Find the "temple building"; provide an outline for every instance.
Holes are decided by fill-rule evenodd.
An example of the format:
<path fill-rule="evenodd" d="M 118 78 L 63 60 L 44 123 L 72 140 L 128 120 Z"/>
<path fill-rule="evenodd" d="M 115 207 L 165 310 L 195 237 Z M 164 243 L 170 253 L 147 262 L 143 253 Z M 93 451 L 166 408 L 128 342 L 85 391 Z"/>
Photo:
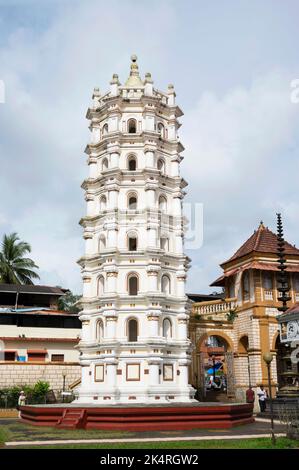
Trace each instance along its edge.
<path fill-rule="evenodd" d="M 166 93 L 154 88 L 151 76 L 148 72 L 143 81 L 140 76 L 136 56 L 132 56 L 130 75 L 124 85 L 120 84 L 118 75 L 114 74 L 107 93 L 101 94 L 98 88 L 94 90 L 92 106 L 88 109 L 87 117 L 90 121 L 91 141 L 87 148 L 89 175 L 82 185 L 87 203 L 87 215 L 81 219 L 86 245 L 85 255 L 80 259 L 83 281 L 83 295 L 81 303 L 82 339 L 80 343 L 82 374 L 78 402 L 103 404 L 191 402 L 195 391 L 188 383 L 188 371 L 191 354 L 191 345 L 188 336 L 189 303 L 184 289 L 188 262 L 183 250 L 184 235 L 182 211 L 182 202 L 187 184 L 180 174 L 181 153 L 184 149 L 178 138 L 179 118 L 183 113 L 176 104 L 174 87 L 170 84 Z"/>
<path fill-rule="evenodd" d="M 245 401 L 245 391 L 250 385 L 255 389 L 261 385 L 267 386 L 267 368 L 262 358 L 263 354 L 270 351 L 275 354 L 276 360 L 272 361 L 271 370 L 274 391 L 278 390 L 285 353 L 284 347 L 279 340 L 278 323 L 277 318 L 279 314 L 280 298 L 281 294 L 278 290 L 278 273 L 277 236 L 262 223 L 259 227 L 231 258 L 220 265 L 224 273 L 210 285 L 223 288 L 224 299 L 194 302 L 190 324 L 190 337 L 194 346 L 190 376 L 192 385 L 199 390 L 199 395 L 204 399 L 210 399 L 213 395 L 208 388 L 207 376 L 225 376 L 225 386 L 221 387 L 223 400 L 223 390 L 229 399 Z M 299 249 L 285 241 L 285 252 L 289 290 L 287 306 L 290 308 L 299 302 Z"/>

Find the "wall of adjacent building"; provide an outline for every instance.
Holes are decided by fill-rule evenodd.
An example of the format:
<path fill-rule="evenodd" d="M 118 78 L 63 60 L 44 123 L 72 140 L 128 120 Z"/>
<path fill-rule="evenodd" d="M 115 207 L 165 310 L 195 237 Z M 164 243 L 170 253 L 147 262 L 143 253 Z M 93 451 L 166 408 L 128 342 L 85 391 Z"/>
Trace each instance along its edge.
<path fill-rule="evenodd" d="M 62 391 L 63 387 L 63 374 L 66 373 L 65 384 L 66 391 L 70 385 L 81 378 L 81 366 L 77 363 L 63 363 L 59 364 L 47 363 L 32 363 L 34 362 L 22 363 L 18 362 L 14 363 L 6 363 L 2 362 L 0 365 L 0 388 L 6 388 L 14 386 L 33 385 L 40 380 L 43 381 L 49 382 L 50 388 L 56 391 Z"/>

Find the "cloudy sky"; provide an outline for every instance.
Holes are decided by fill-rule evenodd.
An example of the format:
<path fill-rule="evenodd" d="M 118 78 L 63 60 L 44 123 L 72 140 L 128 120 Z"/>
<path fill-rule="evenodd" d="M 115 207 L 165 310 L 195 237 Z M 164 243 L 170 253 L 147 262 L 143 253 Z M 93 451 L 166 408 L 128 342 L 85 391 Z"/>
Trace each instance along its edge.
<path fill-rule="evenodd" d="M 178 103 L 184 111 L 180 136 L 185 148 L 182 174 L 189 183 L 187 201 L 204 205 L 204 234 L 202 247 L 187 251 L 193 262 L 188 281 L 188 292 L 210 292 L 209 284 L 219 275 L 219 263 L 228 258 L 262 221 L 275 231 L 275 214 L 279 209 L 283 214 L 286 236 L 290 242 L 299 244 L 299 177 L 299 104 L 291 101 L 291 82 L 299 77 L 298 49 L 299 39 L 299 0 L 215 0 L 210 2 L 198 0 L 175 1 L 99 0 L 0 0 L 0 79 L 5 83 L 5 103 L 0 104 L 0 183 L 1 193 L 0 216 L 0 235 L 14 231 L 32 245 L 32 256 L 40 267 L 41 283 L 59 285 L 81 292 L 80 270 L 75 262 L 83 252 L 82 232 L 78 222 L 86 209 L 80 185 L 87 172 L 84 148 L 90 137 L 85 116 L 94 86 L 106 91 L 113 73 L 118 73 L 122 82 L 127 78 L 131 53 L 137 53 L 141 74 L 151 71 L 156 87 L 165 90 L 169 82 L 175 85 Z"/>

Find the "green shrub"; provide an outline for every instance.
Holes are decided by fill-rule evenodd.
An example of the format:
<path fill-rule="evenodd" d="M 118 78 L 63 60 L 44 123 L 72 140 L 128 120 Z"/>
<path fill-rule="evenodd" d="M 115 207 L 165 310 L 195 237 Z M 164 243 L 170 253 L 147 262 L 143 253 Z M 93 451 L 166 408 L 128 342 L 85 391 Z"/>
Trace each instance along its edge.
<path fill-rule="evenodd" d="M 26 403 L 30 404 L 39 403 L 45 403 L 47 394 L 50 388 L 49 383 L 47 382 L 39 381 L 33 386 L 27 385 L 15 386 L 3 389 L 0 389 L 0 408 L 14 408 L 17 406 L 20 393 L 23 390 L 26 396 Z"/>

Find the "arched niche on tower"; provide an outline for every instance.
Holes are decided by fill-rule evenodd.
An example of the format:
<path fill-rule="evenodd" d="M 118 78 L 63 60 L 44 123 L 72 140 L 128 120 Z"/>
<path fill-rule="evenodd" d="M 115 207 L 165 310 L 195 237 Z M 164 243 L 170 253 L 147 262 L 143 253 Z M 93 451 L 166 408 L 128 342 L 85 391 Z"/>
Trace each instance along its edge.
<path fill-rule="evenodd" d="M 138 247 L 138 233 L 135 231 L 129 231 L 127 234 L 127 247 L 128 251 L 137 251 Z"/>
<path fill-rule="evenodd" d="M 127 319 L 126 324 L 126 334 L 128 342 L 135 342 L 138 340 L 139 330 L 139 323 L 137 318 L 135 317 L 131 317 Z"/>
<path fill-rule="evenodd" d="M 169 339 L 173 337 L 173 327 L 172 322 L 170 318 L 167 317 L 163 319 L 162 326 L 162 335 L 165 339 Z"/>
<path fill-rule="evenodd" d="M 134 296 L 138 295 L 139 287 L 139 277 L 137 273 L 133 272 L 132 272 L 128 274 L 127 279 L 127 289 L 128 293 L 130 296 Z"/>
<path fill-rule="evenodd" d="M 131 172 L 136 171 L 137 169 L 138 164 L 137 157 L 135 154 L 129 154 L 127 157 L 127 170 Z"/>
<path fill-rule="evenodd" d="M 166 273 L 162 275 L 161 280 L 161 292 L 167 295 L 170 295 L 171 293 L 171 279 L 169 274 L 167 273 Z"/>

